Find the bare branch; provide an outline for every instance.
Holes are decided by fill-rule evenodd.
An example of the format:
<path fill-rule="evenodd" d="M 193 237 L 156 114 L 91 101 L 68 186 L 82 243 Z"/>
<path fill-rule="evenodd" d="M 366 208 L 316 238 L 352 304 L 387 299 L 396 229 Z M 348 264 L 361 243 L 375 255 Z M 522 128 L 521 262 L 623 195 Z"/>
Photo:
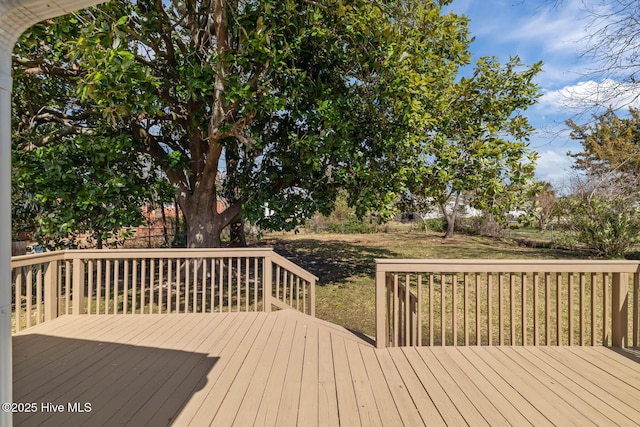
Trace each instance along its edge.
<path fill-rule="evenodd" d="M 80 127 L 76 126 L 69 126 L 63 128 L 56 132 L 37 139 L 31 141 L 28 145 L 23 148 L 23 151 L 32 151 L 37 148 L 42 147 L 54 142 L 59 142 L 60 139 L 66 136 L 77 135 L 94 135 L 95 131 L 93 128 Z"/>

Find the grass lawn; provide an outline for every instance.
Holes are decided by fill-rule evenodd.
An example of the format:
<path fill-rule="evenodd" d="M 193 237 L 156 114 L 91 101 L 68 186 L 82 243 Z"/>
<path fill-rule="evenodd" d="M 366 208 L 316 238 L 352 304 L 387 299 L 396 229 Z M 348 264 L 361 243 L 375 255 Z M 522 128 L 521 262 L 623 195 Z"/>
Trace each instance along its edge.
<path fill-rule="evenodd" d="M 316 306 L 317 317 L 339 324 L 349 329 L 374 336 L 375 288 L 375 258 L 488 259 L 574 259 L 587 258 L 587 254 L 582 252 L 520 246 L 510 239 L 499 239 L 477 236 L 458 235 L 451 240 L 443 241 L 441 233 L 425 233 L 421 231 L 394 231 L 387 233 L 363 234 L 310 234 L 274 233 L 266 236 L 256 244 L 260 246 L 271 246 L 277 252 L 293 261 L 319 277 Z"/>

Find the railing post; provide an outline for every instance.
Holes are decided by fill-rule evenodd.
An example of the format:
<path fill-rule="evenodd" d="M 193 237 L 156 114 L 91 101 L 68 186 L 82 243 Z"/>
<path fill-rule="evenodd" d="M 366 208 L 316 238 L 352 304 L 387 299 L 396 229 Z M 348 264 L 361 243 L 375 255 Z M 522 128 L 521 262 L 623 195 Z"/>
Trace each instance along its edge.
<path fill-rule="evenodd" d="M 50 321 L 58 316 L 58 303 L 57 299 L 58 295 L 58 277 L 59 261 L 56 260 L 48 262 L 44 276 L 44 321 Z"/>
<path fill-rule="evenodd" d="M 83 314 L 84 302 L 84 263 L 82 259 L 78 258 L 73 258 L 73 265 L 72 308 L 72 314 Z"/>
<path fill-rule="evenodd" d="M 612 288 L 612 346 L 623 348 L 627 347 L 628 331 L 628 273 L 613 273 Z"/>
<path fill-rule="evenodd" d="M 315 279 L 313 279 L 309 282 L 310 290 L 309 295 L 310 313 L 309 313 L 311 317 L 316 317 L 316 291 L 315 286 L 316 288 L 316 283 Z"/>
<path fill-rule="evenodd" d="M 385 326 L 386 307 L 385 306 L 386 300 L 385 296 L 386 288 L 386 278 L 385 272 L 380 270 L 380 265 L 376 261 L 376 340 L 376 348 L 385 348 L 387 345 L 387 332 Z"/>
<path fill-rule="evenodd" d="M 271 312 L 272 308 L 272 304 L 271 301 L 273 289 L 272 268 L 273 263 L 272 256 L 266 255 L 263 260 L 263 310 L 266 312 Z"/>

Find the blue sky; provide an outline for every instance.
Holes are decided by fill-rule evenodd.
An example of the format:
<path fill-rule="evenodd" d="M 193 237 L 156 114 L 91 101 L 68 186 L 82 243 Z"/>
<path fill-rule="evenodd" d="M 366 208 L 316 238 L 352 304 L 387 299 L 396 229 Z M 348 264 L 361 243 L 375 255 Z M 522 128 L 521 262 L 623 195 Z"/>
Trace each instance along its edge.
<path fill-rule="evenodd" d="M 581 55 L 587 47 L 587 37 L 593 26 L 584 10 L 584 0 L 565 0 L 554 6 L 554 1 L 532 0 L 454 0 L 449 9 L 470 18 L 470 33 L 477 38 L 471 47 L 475 60 L 482 56 L 497 56 L 504 64 L 512 55 L 518 55 L 526 65 L 542 60 L 545 65 L 536 80 L 543 94 L 537 105 L 527 111 L 530 122 L 537 130 L 530 140 L 530 147 L 539 153 L 537 172 L 538 178 L 550 181 L 559 189 L 566 188 L 570 181 L 572 159 L 566 155 L 568 151 L 579 152 L 582 145 L 570 139 L 565 121 L 572 117 L 578 124 L 589 120 L 590 114 L 575 116 L 585 109 L 570 108 L 571 101 L 577 97 L 588 97 L 594 87 L 602 87 L 603 81 L 588 74 L 595 65 L 591 59 Z M 586 1 L 590 4 L 600 3 L 593 0 Z"/>

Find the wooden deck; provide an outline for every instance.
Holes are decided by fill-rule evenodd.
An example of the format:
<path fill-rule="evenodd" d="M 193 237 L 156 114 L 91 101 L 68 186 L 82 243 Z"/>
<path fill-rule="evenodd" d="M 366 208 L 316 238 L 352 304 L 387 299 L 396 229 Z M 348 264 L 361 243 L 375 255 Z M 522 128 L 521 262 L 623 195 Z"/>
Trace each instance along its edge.
<path fill-rule="evenodd" d="M 14 414 L 15 425 L 71 426 L 75 425 L 276 426 L 345 426 L 530 425 L 640 425 L 640 350 L 619 351 L 601 347 L 436 347 L 375 349 L 371 344 L 338 326 L 289 310 L 272 313 L 262 313 L 64 316 L 14 335 L 14 402 L 37 404 L 37 413 Z M 85 410 L 84 403 L 91 404 L 90 412 L 70 413 L 68 403 Z M 50 412 L 60 404 L 65 412 Z"/>

